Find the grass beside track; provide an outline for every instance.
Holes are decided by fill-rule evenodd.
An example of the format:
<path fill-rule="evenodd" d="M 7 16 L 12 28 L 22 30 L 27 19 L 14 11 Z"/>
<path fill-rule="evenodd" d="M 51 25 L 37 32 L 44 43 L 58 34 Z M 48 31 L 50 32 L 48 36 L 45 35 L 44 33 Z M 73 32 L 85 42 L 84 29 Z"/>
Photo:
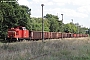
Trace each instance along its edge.
<path fill-rule="evenodd" d="M 90 38 L 75 38 L 71 39 L 64 39 L 60 40 L 62 39 L 54 40 L 56 39 L 52 40 L 46 40 L 43 44 L 42 41 L 33 41 L 35 42 L 31 41 L 16 42 L 12 43 L 0 43 L 0 60 L 90 60 Z"/>

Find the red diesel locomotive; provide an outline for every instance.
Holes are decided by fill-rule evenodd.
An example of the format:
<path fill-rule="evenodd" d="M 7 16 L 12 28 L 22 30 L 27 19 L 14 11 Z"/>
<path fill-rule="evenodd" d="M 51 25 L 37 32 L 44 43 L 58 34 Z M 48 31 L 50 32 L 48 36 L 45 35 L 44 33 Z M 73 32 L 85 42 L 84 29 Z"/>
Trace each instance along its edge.
<path fill-rule="evenodd" d="M 8 34 L 7 39 L 19 40 L 20 39 L 25 39 L 29 38 L 29 30 L 28 30 L 24 27 L 19 26 L 14 28 L 8 29 Z"/>
<path fill-rule="evenodd" d="M 25 28 L 26 27 L 19 26 L 17 27 L 8 29 L 7 41 L 8 40 L 16 40 L 14 41 L 19 40 L 24 40 L 22 39 L 31 40 L 37 40 L 42 39 L 42 32 L 40 31 L 30 31 Z M 63 37 L 64 38 L 73 38 L 84 37 L 88 37 L 88 35 L 86 34 L 78 34 L 68 33 L 54 32 L 43 32 L 44 34 L 44 39 L 58 39 Z"/>

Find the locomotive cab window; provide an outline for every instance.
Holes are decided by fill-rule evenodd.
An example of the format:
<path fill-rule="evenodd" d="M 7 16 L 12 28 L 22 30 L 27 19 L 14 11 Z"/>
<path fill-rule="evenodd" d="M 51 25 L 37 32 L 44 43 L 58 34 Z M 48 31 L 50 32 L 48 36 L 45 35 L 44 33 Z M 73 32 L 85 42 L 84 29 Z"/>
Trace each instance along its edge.
<path fill-rule="evenodd" d="M 22 27 L 23 30 L 26 30 L 26 27 Z"/>

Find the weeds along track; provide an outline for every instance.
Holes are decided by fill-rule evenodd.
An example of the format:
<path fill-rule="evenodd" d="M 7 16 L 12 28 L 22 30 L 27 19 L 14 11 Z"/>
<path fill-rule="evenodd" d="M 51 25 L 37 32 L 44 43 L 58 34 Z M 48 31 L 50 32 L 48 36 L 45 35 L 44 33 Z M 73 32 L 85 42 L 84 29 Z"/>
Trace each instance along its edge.
<path fill-rule="evenodd" d="M 83 57 L 84 60 L 88 60 L 86 59 L 90 60 L 89 55 L 90 57 L 90 51 L 89 53 L 90 49 L 90 38 L 71 38 L 67 39 L 58 39 L 54 40 L 56 39 L 49 40 L 45 40 L 45 41 L 43 44 L 41 40 L 37 41 L 26 41 L 18 42 L 8 43 L 4 43 L 0 44 L 0 60 L 82 60 Z"/>

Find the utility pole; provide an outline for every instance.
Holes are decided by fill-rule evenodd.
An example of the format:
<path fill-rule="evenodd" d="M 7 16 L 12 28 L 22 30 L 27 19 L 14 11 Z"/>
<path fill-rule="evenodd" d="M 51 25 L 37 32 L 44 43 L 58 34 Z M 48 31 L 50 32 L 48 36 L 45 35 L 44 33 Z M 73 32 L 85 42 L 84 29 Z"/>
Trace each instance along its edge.
<path fill-rule="evenodd" d="M 77 32 L 79 35 L 79 23 L 74 24 L 77 26 Z"/>
<path fill-rule="evenodd" d="M 62 31 L 63 29 L 63 14 L 61 14 L 62 16 Z M 62 40 L 63 38 L 63 30 L 62 32 Z"/>
<path fill-rule="evenodd" d="M 73 19 L 71 19 L 72 21 L 73 24 Z"/>
<path fill-rule="evenodd" d="M 41 4 L 42 8 L 42 43 L 44 40 L 44 32 L 43 34 L 44 30 L 44 26 L 43 15 L 43 8 L 44 4 Z"/>

